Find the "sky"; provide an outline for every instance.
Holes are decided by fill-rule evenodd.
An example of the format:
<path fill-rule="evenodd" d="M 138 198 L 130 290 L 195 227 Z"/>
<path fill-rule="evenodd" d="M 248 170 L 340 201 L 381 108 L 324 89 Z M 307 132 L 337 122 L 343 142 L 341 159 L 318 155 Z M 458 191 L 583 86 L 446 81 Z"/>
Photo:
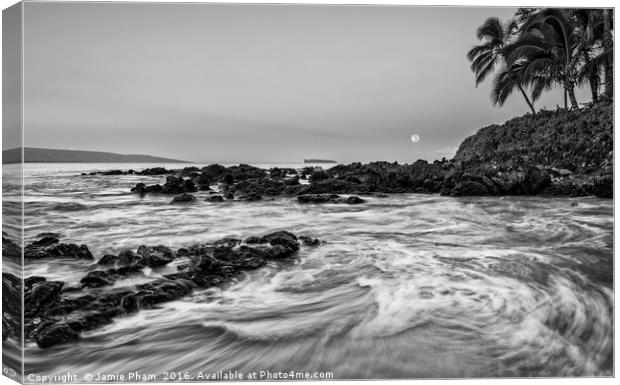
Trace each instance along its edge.
<path fill-rule="evenodd" d="M 343 162 L 384 160 L 410 163 L 418 159 L 433 160 L 453 156 L 461 141 L 481 128 L 530 111 L 521 96 L 515 93 L 501 109 L 490 104 L 490 79 L 476 88 L 465 54 L 477 42 L 476 29 L 487 17 L 511 18 L 514 8 L 379 6 L 339 6 L 220 4 L 26 3 L 24 14 L 24 146 L 155 155 L 198 162 L 299 162 L 306 158 L 325 158 Z M 560 90 L 546 95 L 535 106 L 551 109 L 564 103 Z M 577 90 L 578 101 L 589 102 L 589 90 Z M 411 134 L 417 134 L 421 140 L 413 144 Z"/>

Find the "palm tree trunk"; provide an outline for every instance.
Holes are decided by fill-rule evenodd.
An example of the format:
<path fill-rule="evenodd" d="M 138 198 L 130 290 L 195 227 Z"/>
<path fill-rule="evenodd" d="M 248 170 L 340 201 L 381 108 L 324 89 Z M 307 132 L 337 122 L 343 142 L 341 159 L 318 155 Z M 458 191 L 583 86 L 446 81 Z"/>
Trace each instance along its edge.
<path fill-rule="evenodd" d="M 603 9 L 603 25 L 604 29 L 603 40 L 603 45 L 604 51 L 608 51 L 612 49 L 613 45 L 613 39 L 611 35 L 611 27 L 612 9 Z M 613 97 L 613 55 L 608 55 L 609 59 L 605 60 L 604 67 L 604 74 L 605 94 L 610 101 Z"/>
<path fill-rule="evenodd" d="M 564 88 L 564 109 L 567 109 L 568 107 L 567 94 L 567 90 L 568 89 Z"/>
<path fill-rule="evenodd" d="M 571 85 L 567 90 L 567 92 L 569 96 L 571 104 L 571 108 L 575 109 L 579 109 L 579 106 L 575 96 L 574 89 L 575 88 Z"/>
<path fill-rule="evenodd" d="M 518 84 L 518 87 L 522 94 L 526 102 L 530 108 L 533 114 L 537 113 L 536 112 L 533 105 L 522 87 L 521 84 Z"/>
<path fill-rule="evenodd" d="M 589 78 L 589 83 L 591 90 L 592 97 L 592 101 L 594 104 L 598 102 L 598 92 L 599 86 L 597 76 L 591 75 Z"/>

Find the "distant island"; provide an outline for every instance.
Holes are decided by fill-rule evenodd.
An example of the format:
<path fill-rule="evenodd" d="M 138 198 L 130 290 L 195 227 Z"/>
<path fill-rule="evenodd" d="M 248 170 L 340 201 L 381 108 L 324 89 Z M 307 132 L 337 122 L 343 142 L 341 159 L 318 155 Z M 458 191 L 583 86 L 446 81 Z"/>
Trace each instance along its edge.
<path fill-rule="evenodd" d="M 181 160 L 137 154 L 120 154 L 108 152 L 72 150 L 51 149 L 24 147 L 24 163 L 160 163 L 164 162 L 169 163 L 189 163 Z M 4 150 L 2 164 L 21 163 L 21 148 L 15 148 Z"/>
<path fill-rule="evenodd" d="M 337 162 L 333 160 L 317 159 L 304 159 L 304 163 L 333 163 L 333 164 L 337 163 Z"/>

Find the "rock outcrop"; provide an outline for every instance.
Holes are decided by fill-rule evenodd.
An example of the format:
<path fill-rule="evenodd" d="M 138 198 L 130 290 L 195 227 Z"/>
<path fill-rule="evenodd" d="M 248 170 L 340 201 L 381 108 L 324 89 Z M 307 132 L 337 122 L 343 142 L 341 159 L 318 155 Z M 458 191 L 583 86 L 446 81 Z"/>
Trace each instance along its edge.
<path fill-rule="evenodd" d="M 276 261 L 294 257 L 300 248 L 300 244 L 313 247 L 319 245 L 320 241 L 307 237 L 299 238 L 294 234 L 287 231 L 278 231 L 261 236 L 248 237 L 247 242 L 234 238 L 224 238 L 216 242 L 192 245 L 175 251 L 165 246 L 140 246 L 136 251 L 126 250 L 116 255 L 108 254 L 102 257 L 81 280 L 79 287 L 69 286 L 65 282 L 49 281 L 44 277 L 30 277 L 24 280 L 24 301 L 25 305 L 24 326 L 26 340 L 36 342 L 39 347 L 44 348 L 77 340 L 81 332 L 94 329 L 111 322 L 114 317 L 148 308 L 160 303 L 174 300 L 188 294 L 194 289 L 230 284 L 234 277 L 245 270 L 256 269 L 267 264 L 270 259 Z M 9 273 L 3 273 L 3 338 L 18 338 L 21 330 L 21 279 Z M 152 281 L 134 286 L 115 288 L 113 283 L 132 274 L 140 274 L 146 266 L 155 269 L 161 268 L 180 258 L 185 262 L 177 265 L 177 272 L 154 277 Z M 27 249 L 43 249 L 46 254 L 48 248 L 66 244 L 44 237 L 28 245 Z"/>

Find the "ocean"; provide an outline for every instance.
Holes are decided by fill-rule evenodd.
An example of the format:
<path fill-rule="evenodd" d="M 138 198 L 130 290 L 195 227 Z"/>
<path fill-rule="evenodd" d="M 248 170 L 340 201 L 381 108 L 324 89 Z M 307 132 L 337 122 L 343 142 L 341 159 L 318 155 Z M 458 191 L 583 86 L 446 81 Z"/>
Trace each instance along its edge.
<path fill-rule="evenodd" d="M 335 379 L 530 376 L 608 376 L 613 374 L 613 201 L 598 198 L 496 197 L 453 198 L 436 195 L 402 194 L 363 198 L 368 202 L 360 205 L 301 205 L 291 196 L 251 202 L 205 202 L 206 192 L 195 193 L 199 200 L 192 204 L 170 205 L 171 196 L 131 194 L 130 189 L 137 183 L 164 183 L 165 176 L 114 175 L 81 175 L 95 170 L 135 169 L 161 165 L 159 164 L 26 164 L 24 168 L 24 233 L 26 244 L 44 232 L 60 232 L 61 241 L 87 245 L 96 258 L 144 245 L 164 245 L 175 248 L 232 236 L 242 238 L 282 229 L 325 241 L 319 248 L 302 248 L 296 258 L 286 263 L 271 262 L 264 268 L 245 273 L 225 288 L 199 290 L 181 299 L 116 319 L 113 323 L 83 334 L 78 342 L 40 350 L 34 343 L 25 343 L 25 373 L 50 374 L 60 372 L 118 374 L 156 374 L 161 382 L 165 373 L 281 371 L 330 372 Z M 75 285 L 91 268 L 92 261 L 39 260 L 26 262 L 25 276 L 38 275 Z M 4 230 L 13 238 L 19 232 L 19 167 L 4 165 Z M 131 286 L 177 270 L 174 264 L 117 281 L 115 286 Z M 4 341 L 5 352 L 16 354 L 16 340 Z M 17 268 L 5 259 L 5 271 Z M 185 164 L 168 164 L 166 168 L 183 168 Z M 305 164 L 275 165 L 300 168 Z"/>

